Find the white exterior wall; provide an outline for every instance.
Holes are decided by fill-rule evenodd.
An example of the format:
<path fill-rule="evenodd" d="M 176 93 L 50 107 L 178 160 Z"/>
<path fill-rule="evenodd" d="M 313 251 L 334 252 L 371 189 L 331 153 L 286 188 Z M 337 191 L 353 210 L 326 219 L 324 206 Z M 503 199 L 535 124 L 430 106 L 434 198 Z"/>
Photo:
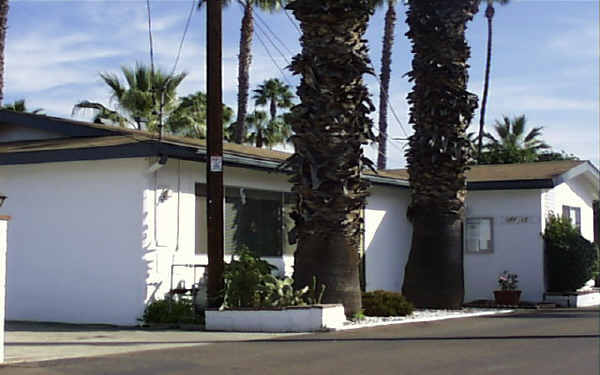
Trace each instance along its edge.
<path fill-rule="evenodd" d="M 10 233 L 13 249 L 8 258 L 7 320 L 54 321 L 80 323 L 106 323 L 122 325 L 135 325 L 147 302 L 155 298 L 160 299 L 171 289 L 171 264 L 207 264 L 207 255 L 195 255 L 196 241 L 196 219 L 205 223 L 205 213 L 196 211 L 195 182 L 205 183 L 205 164 L 170 159 L 166 165 L 153 174 L 146 171 L 155 161 L 155 157 L 130 159 L 36 164 L 0 167 L 0 185 L 4 194 L 10 197 L 2 208 L 13 217 Z M 291 186 L 285 175 L 263 171 L 225 167 L 224 183 L 228 186 L 240 186 L 277 191 L 289 191 Z M 187 288 L 202 276 L 203 268 L 198 268 L 195 276 L 192 268 L 176 267 L 173 276 L 173 287 L 183 282 Z M 290 276 L 293 271 L 293 256 L 268 259 Z M 165 189 L 169 190 L 168 199 L 159 203 L 159 195 Z"/>
<path fill-rule="evenodd" d="M 6 285 L 6 264 L 7 242 L 7 227 L 8 219 L 0 217 L 0 363 L 3 363 L 5 359 L 5 309 Z"/>
<path fill-rule="evenodd" d="M 6 318 L 10 320 L 54 321 L 78 323 L 107 323 L 132 325 L 143 310 L 145 299 L 145 280 L 150 268 L 143 260 L 146 250 L 142 246 L 142 195 L 144 180 L 141 171 L 144 163 L 143 159 L 122 159 L 118 160 L 87 161 L 6 166 L 0 167 L 0 184 L 2 192 L 9 197 L 3 207 L 3 212 L 13 217 L 8 231 L 11 247 L 7 261 L 7 281 Z"/>
<path fill-rule="evenodd" d="M 589 184 L 582 175 L 561 184 L 550 190 L 544 192 L 543 196 L 544 208 L 543 214 L 544 220 L 552 212 L 558 215 L 562 215 L 562 205 L 574 207 L 579 207 L 581 210 L 581 235 L 590 241 L 594 242 L 593 215 L 593 204 L 594 196 Z"/>
<path fill-rule="evenodd" d="M 367 199 L 367 205 L 365 211 L 365 222 L 366 290 L 370 291 L 379 289 L 400 292 L 404 278 L 404 271 L 410 250 L 412 234 L 412 226 L 406 217 L 406 213 L 409 201 L 409 193 L 407 189 L 377 185 L 371 187 L 371 194 Z"/>
<path fill-rule="evenodd" d="M 541 235 L 542 209 L 541 198 L 541 190 L 507 190 L 503 191 L 468 191 L 466 202 L 466 218 L 489 217 L 493 218 L 493 253 L 464 253 L 465 302 L 480 299 L 493 299 L 493 291 L 498 289 L 497 278 L 499 274 L 505 270 L 518 275 L 519 279 L 519 289 L 523 290 L 522 300 L 533 301 L 541 301 L 544 293 L 543 252 L 543 239 Z M 510 217 L 527 218 L 525 224 L 522 219 L 511 222 Z"/>

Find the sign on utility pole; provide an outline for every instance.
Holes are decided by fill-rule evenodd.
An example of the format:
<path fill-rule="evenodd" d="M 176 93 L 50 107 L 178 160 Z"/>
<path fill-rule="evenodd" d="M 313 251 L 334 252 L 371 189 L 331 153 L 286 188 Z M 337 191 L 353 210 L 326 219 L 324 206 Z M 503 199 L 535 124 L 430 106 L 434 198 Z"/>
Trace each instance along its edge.
<path fill-rule="evenodd" d="M 219 293 L 224 289 L 223 274 L 224 267 L 223 206 L 223 150 L 222 97 L 222 0 L 206 0 L 207 6 L 207 158 L 206 162 L 207 170 L 207 201 L 208 274 L 208 283 L 207 287 L 208 303 L 210 307 L 218 307 L 220 303 Z"/>

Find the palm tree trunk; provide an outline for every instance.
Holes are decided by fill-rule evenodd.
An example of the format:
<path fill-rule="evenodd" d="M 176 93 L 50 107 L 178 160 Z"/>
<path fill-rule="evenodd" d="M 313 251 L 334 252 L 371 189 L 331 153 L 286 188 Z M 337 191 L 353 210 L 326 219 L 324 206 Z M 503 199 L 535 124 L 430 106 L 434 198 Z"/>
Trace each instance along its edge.
<path fill-rule="evenodd" d="M 252 58 L 251 53 L 251 46 L 254 28 L 253 13 L 253 1 L 246 1 L 244 9 L 244 15 L 242 21 L 238 67 L 238 98 L 237 117 L 234 134 L 234 142 L 240 144 L 243 142 L 246 136 L 246 126 L 245 121 L 247 113 L 247 107 L 249 88 L 249 70 Z"/>
<path fill-rule="evenodd" d="M 3 106 L 4 78 L 5 54 L 6 37 L 7 23 L 7 19 L 9 8 L 9 0 L 0 0 L 0 106 Z"/>
<path fill-rule="evenodd" d="M 296 153 L 286 162 L 292 166 L 293 191 L 298 195 L 296 207 L 291 216 L 295 220 L 298 237 L 298 246 L 295 254 L 294 275 L 296 288 L 312 284 L 313 275 L 319 284 L 326 285 L 323 303 L 343 303 L 346 315 L 351 316 L 359 312 L 361 307 L 361 296 L 359 278 L 359 248 L 361 229 L 361 213 L 365 205 L 368 183 L 360 178 L 360 174 L 364 158 L 361 146 L 369 140 L 375 140 L 368 114 L 374 109 L 361 76 L 371 72 L 366 42 L 363 37 L 372 8 L 370 0 L 294 0 L 287 6 L 299 21 L 302 29 L 302 53 L 293 59 L 291 70 L 302 77 L 297 93 L 302 103 L 292 108 L 291 122 L 295 135 L 291 138 Z"/>
<path fill-rule="evenodd" d="M 392 49 L 394 38 L 394 30 L 396 18 L 396 14 L 393 0 L 388 0 L 388 9 L 386 13 L 385 20 L 381 65 L 381 69 L 380 82 L 381 80 L 379 107 L 379 137 L 378 150 L 377 169 L 382 170 L 386 168 L 387 160 L 387 110 L 389 98 L 389 90 L 391 71 L 391 61 Z"/>
<path fill-rule="evenodd" d="M 485 15 L 488 21 L 488 31 L 487 50 L 485 74 L 481 108 L 478 139 L 477 156 L 477 161 L 479 162 L 481 157 L 483 137 L 484 133 L 485 115 L 489 86 L 489 80 L 491 64 L 492 46 L 492 22 L 494 11 L 493 3 L 489 0 L 488 2 Z"/>
<path fill-rule="evenodd" d="M 276 98 L 272 97 L 271 96 L 270 103 L 270 110 L 271 120 L 274 121 L 276 117 L 277 111 L 277 105 Z"/>
<path fill-rule="evenodd" d="M 259 128 L 257 129 L 256 138 L 256 147 L 258 148 L 262 148 L 263 146 L 263 133 L 261 128 Z"/>
<path fill-rule="evenodd" d="M 412 42 L 413 60 L 409 79 L 414 82 L 414 88 L 408 96 L 410 107 L 410 121 L 415 132 L 409 139 L 410 150 L 406 153 L 411 191 L 411 200 L 407 215 L 413 224 L 413 234 L 410 254 L 405 270 L 403 294 L 418 307 L 457 308 L 461 306 L 464 296 L 461 229 L 464 215 L 464 198 L 466 191 L 466 180 L 464 174 L 468 158 L 469 142 L 465 132 L 477 106 L 477 97 L 466 91 L 468 78 L 467 63 L 470 51 L 465 39 L 466 24 L 477 11 L 478 0 L 457 0 L 450 2 L 446 0 L 410 0 L 407 21 L 409 28 L 407 35 Z"/>

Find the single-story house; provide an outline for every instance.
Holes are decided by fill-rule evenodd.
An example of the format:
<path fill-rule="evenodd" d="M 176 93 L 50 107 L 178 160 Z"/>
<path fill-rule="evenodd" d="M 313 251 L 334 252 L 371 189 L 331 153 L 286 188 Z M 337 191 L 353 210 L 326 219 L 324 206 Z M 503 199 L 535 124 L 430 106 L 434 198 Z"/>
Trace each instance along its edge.
<path fill-rule="evenodd" d="M 147 302 L 177 287 L 189 287 L 201 277 L 206 263 L 206 146 L 202 140 L 169 136 L 158 139 L 156 135 L 140 131 L 38 115 L 0 111 L 0 192 L 8 197 L 1 212 L 12 217 L 8 232 L 6 319 L 132 325 L 140 317 Z M 599 172 L 591 163 L 584 161 L 557 161 L 531 164 L 475 166 L 468 173 L 464 254 L 465 301 L 492 297 L 498 274 L 505 270 L 518 273 L 524 300 L 540 301 L 545 291 L 543 243 L 544 218 L 551 212 L 568 215 L 587 239 L 594 239 L 592 202 L 598 199 Z M 289 153 L 232 144 L 224 144 L 225 221 L 225 256 L 227 261 L 238 244 L 245 244 L 276 265 L 286 274 L 292 274 L 294 247 L 286 237 L 293 224 L 288 215 L 294 200 L 287 174 L 277 168 Z M 364 175 L 372 184 L 364 216 L 363 254 L 365 288 L 400 291 L 413 228 L 405 216 L 409 198 L 407 175 L 405 170 L 388 170 Z"/>

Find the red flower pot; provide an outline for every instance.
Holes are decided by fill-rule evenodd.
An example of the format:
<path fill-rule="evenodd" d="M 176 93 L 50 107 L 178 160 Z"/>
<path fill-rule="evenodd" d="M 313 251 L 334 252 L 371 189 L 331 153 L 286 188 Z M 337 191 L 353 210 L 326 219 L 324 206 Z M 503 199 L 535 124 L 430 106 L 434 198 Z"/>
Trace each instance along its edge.
<path fill-rule="evenodd" d="M 495 300 L 496 304 L 501 305 L 508 305 L 515 306 L 519 305 L 521 292 L 520 290 L 496 290 L 494 292 Z"/>

